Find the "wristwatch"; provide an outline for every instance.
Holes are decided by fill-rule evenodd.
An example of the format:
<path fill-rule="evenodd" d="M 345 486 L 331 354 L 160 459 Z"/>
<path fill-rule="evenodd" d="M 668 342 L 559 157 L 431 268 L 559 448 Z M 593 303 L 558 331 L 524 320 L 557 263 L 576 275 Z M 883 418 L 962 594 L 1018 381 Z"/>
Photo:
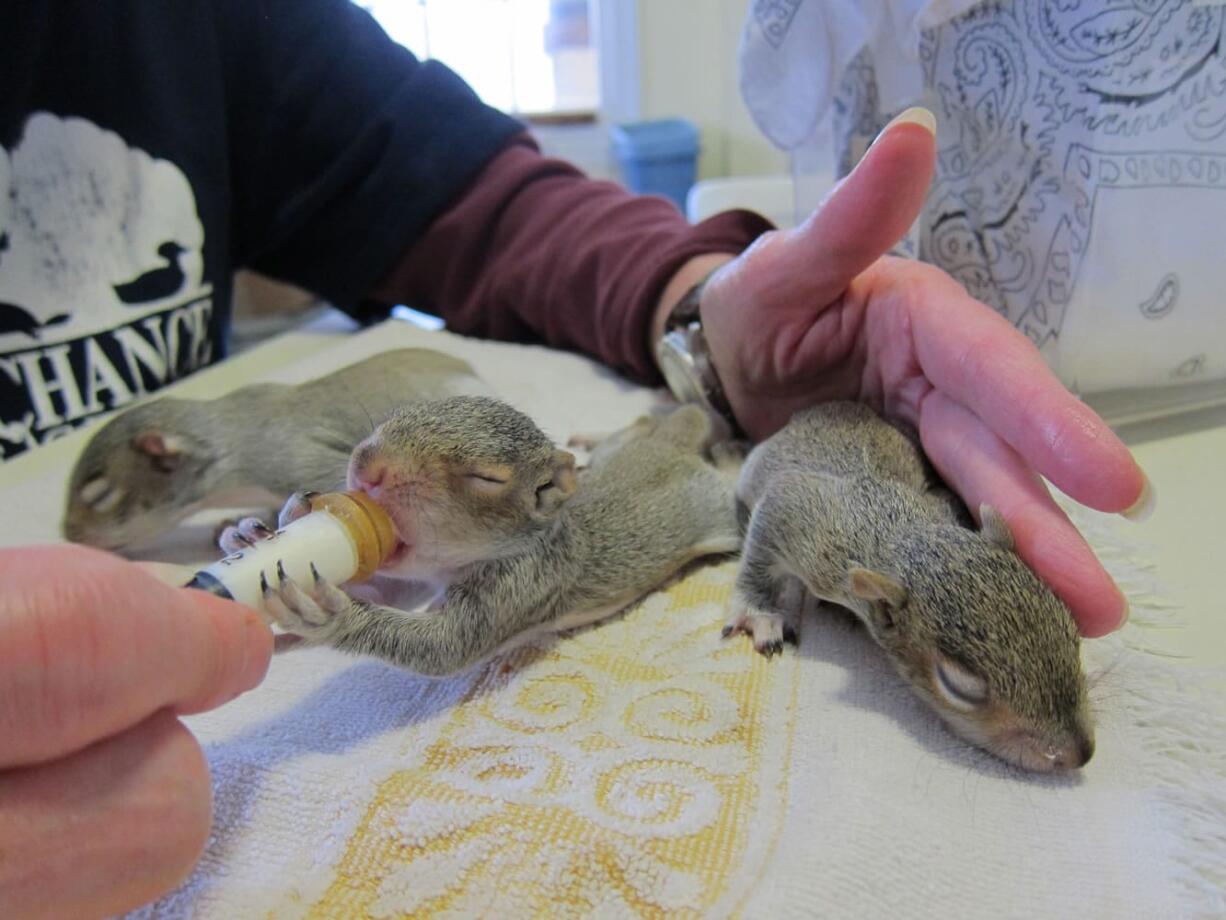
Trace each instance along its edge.
<path fill-rule="evenodd" d="M 666 321 L 663 335 L 656 344 L 657 362 L 671 392 L 682 403 L 692 402 L 718 414 L 730 425 L 734 436 L 740 436 L 740 430 L 711 359 L 703 330 L 700 309 L 701 296 L 707 280 L 705 278 L 688 290 L 672 309 Z"/>

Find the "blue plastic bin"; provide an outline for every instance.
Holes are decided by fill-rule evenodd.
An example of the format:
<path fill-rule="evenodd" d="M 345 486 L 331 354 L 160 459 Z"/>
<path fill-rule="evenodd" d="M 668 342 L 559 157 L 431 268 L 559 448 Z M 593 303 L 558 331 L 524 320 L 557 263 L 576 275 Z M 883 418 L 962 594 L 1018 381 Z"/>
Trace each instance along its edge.
<path fill-rule="evenodd" d="M 614 151 L 621 167 L 626 185 L 635 192 L 662 195 L 670 199 L 684 212 L 687 191 L 695 183 L 697 159 L 699 150 L 698 131 L 695 125 L 682 118 L 615 125 L 611 131 Z"/>

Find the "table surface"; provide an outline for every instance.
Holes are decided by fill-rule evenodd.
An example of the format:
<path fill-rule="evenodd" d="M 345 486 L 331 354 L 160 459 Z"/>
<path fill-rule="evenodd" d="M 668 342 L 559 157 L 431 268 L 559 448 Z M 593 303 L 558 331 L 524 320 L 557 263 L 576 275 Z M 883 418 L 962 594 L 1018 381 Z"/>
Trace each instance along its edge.
<path fill-rule="evenodd" d="M 1223 528 L 1226 524 L 1226 405 L 1122 426 L 1117 429 L 1147 473 L 1157 494 L 1157 506 L 1150 520 L 1136 526 L 1137 537 L 1152 547 L 1152 559 L 1162 592 L 1177 606 L 1184 628 L 1166 630 L 1152 637 L 1152 645 L 1184 664 L 1226 670 L 1226 606 L 1218 580 L 1218 567 L 1223 564 Z M 319 322 L 268 341 L 176 385 L 174 395 L 190 397 L 214 396 L 334 346 L 344 331 L 334 324 Z M 82 430 L 30 454 L 0 466 L 0 493 L 15 496 L 21 488 L 46 489 L 50 470 L 66 472 L 92 432 Z M 0 534 L 0 546 L 20 544 L 25 531 L 21 503 L 16 508 L 6 507 Z"/>

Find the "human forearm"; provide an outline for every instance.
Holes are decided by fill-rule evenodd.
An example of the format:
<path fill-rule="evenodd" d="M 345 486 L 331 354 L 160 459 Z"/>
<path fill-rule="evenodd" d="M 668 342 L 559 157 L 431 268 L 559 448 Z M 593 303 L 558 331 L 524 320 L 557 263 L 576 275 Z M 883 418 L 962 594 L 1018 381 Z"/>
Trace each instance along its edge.
<path fill-rule="evenodd" d="M 662 324 L 661 311 L 720 261 L 738 253 L 770 225 L 761 217 L 746 211 L 727 212 L 693 227 L 664 199 L 634 195 L 611 183 L 590 180 L 567 164 L 541 156 L 525 136 L 498 156 L 460 199 L 440 217 L 372 293 L 379 300 L 406 303 L 444 316 L 455 331 L 511 340 L 542 340 L 552 345 L 584 351 L 640 379 L 655 379 L 655 369 L 649 346 L 651 323 Z"/>

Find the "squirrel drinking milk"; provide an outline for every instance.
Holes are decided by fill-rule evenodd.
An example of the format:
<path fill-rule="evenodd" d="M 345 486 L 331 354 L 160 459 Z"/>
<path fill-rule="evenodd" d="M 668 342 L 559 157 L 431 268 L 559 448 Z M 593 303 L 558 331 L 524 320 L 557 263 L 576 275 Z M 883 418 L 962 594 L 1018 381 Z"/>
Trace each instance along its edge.
<path fill-rule="evenodd" d="M 736 496 L 750 515 L 734 598 L 734 613 L 723 633 L 750 633 L 756 649 L 768 656 L 781 649 L 784 635 L 808 593 L 853 611 L 913 690 L 961 736 L 1007 761 L 1027 769 L 1047 772 L 1079 768 L 1093 755 L 1093 731 L 1079 655 L 1079 636 L 1069 611 L 1014 553 L 1006 521 L 989 505 L 980 506 L 981 531 L 970 530 L 962 504 L 939 483 L 915 442 L 860 403 L 829 403 L 796 414 L 783 430 L 751 450 L 742 470 Z"/>
<path fill-rule="evenodd" d="M 713 436 L 713 421 L 696 406 L 684 406 L 663 417 L 645 417 L 597 446 L 587 467 L 577 473 L 573 455 L 557 448 L 529 417 L 494 398 L 456 397 L 414 404 L 400 410 L 353 450 L 348 471 L 348 488 L 363 491 L 390 515 L 398 544 L 368 587 L 377 591 L 379 603 L 356 599 L 318 576 L 305 585 L 283 575 L 271 576 L 264 588 L 264 607 L 280 626 L 301 641 L 379 657 L 420 674 L 447 676 L 529 637 L 594 622 L 627 607 L 701 556 L 734 553 L 741 543 L 734 498 L 736 470 L 719 468 L 705 458 Z M 272 533 L 258 519 L 248 518 L 222 533 L 220 545 L 228 553 L 239 552 Z M 436 598 L 425 612 L 388 607 L 424 581 L 436 587 Z M 281 509 L 281 527 L 308 511 L 310 501 L 299 492 Z"/>
<path fill-rule="evenodd" d="M 71 474 L 63 530 L 69 540 L 121 551 L 164 533 L 201 508 L 234 504 L 274 507 L 297 489 L 327 491 L 342 483 L 351 448 L 397 408 L 411 401 L 455 395 L 484 395 L 490 391 L 466 362 L 434 350 L 409 348 L 382 353 L 300 385 L 263 383 L 246 386 L 214 400 L 196 400 L 164 397 L 133 407 L 104 424 L 88 443 Z"/>

